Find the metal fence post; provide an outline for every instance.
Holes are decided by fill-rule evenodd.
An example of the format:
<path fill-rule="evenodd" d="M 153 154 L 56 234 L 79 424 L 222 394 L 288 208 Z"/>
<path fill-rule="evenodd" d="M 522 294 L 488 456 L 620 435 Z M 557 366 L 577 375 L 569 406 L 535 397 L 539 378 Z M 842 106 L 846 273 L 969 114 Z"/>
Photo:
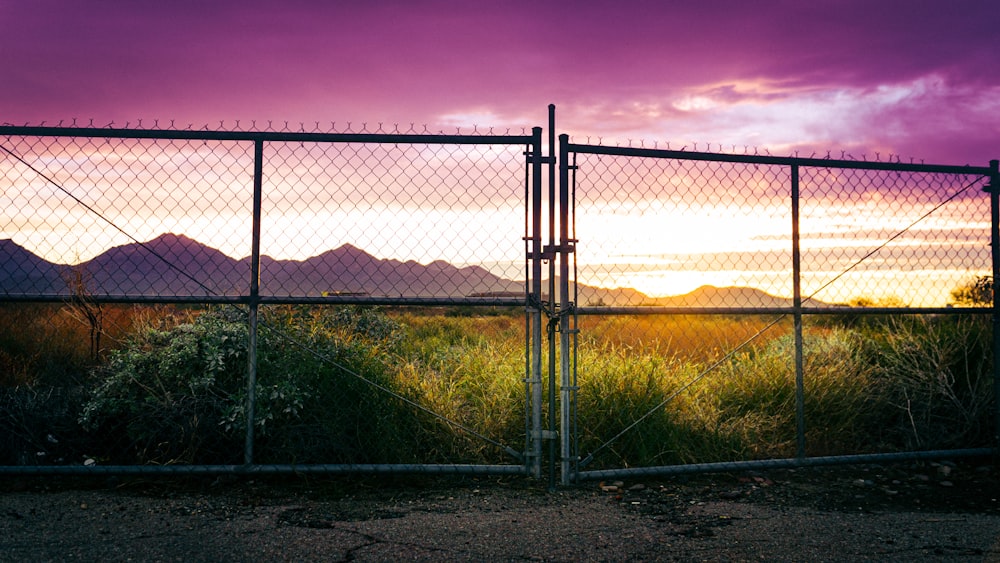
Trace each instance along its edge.
<path fill-rule="evenodd" d="M 986 190 L 990 193 L 991 223 L 992 296 L 992 338 L 994 421 L 994 437 L 993 444 L 994 448 L 1000 448 L 1000 296 L 997 291 L 997 280 L 1000 276 L 1000 160 L 990 160 L 990 180 Z"/>
<path fill-rule="evenodd" d="M 799 165 L 794 163 L 791 168 L 792 259 L 793 279 L 793 305 L 794 339 L 795 388 L 796 426 L 796 456 L 801 459 L 805 457 L 805 426 L 804 403 L 804 352 L 802 319 L 800 234 L 799 225 L 800 196 Z"/>
<path fill-rule="evenodd" d="M 254 442 L 255 398 L 257 369 L 257 342 L 260 268 L 260 248 L 262 183 L 263 139 L 257 139 L 254 143 L 254 169 L 251 265 L 248 310 L 247 389 L 246 418 L 247 424 L 245 441 L 244 464 L 249 465 L 253 464 Z"/>
<path fill-rule="evenodd" d="M 532 128 L 533 136 L 530 161 L 532 168 L 531 251 L 530 255 L 532 272 L 531 289 L 529 304 L 532 314 L 532 367 L 530 377 L 532 416 L 532 440 L 530 456 L 531 473 L 536 478 L 541 478 L 542 441 L 543 434 L 542 421 L 542 315 L 543 311 L 542 296 L 542 215 L 542 127 Z"/>
<path fill-rule="evenodd" d="M 549 257 L 549 300 L 548 347 L 549 368 L 548 377 L 548 431 L 557 433 L 556 418 L 556 350 L 555 339 L 556 325 L 550 320 L 557 312 L 556 283 L 556 268 L 555 264 L 557 252 L 551 251 L 546 253 Z M 556 248 L 555 229 L 556 220 L 555 209 L 556 198 L 555 157 L 555 105 L 551 103 L 548 107 L 548 179 L 548 242 L 550 250 Z M 549 469 L 548 474 L 550 491 L 555 488 L 555 481 L 557 446 L 554 439 L 549 439 L 548 458 Z"/>
<path fill-rule="evenodd" d="M 574 388 L 570 375 L 570 335 L 569 316 L 571 305 L 569 295 L 569 255 L 575 242 L 569 239 L 569 193 L 568 134 L 560 135 L 559 170 L 559 238 L 559 273 L 560 315 L 559 319 L 560 337 L 560 411 L 561 478 L 563 486 L 570 484 L 571 468 L 571 423 L 570 418 Z"/>

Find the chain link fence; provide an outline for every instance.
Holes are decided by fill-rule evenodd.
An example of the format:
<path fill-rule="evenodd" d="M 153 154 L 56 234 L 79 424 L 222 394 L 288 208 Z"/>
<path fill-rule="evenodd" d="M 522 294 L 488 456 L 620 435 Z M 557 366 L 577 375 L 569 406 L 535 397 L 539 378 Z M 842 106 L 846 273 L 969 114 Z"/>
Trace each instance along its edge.
<path fill-rule="evenodd" d="M 0 126 L 0 359 L 2 472 L 258 472 L 444 472 L 541 475 L 544 464 L 564 481 L 708 469 L 983 453 L 996 443 L 995 338 L 988 316 L 994 311 L 997 169 L 707 153 L 577 144 L 550 134 L 549 156 L 542 156 L 541 127 L 526 134 L 399 132 L 218 131 L 20 127 Z"/>
<path fill-rule="evenodd" d="M 993 261 L 990 179 L 996 168 L 942 167 L 894 163 L 716 154 L 574 144 L 565 139 L 563 161 L 574 204 L 567 217 L 573 226 L 575 307 L 567 327 L 574 342 L 566 347 L 574 360 L 562 384 L 573 391 L 567 407 L 574 430 L 564 447 L 565 471 L 571 478 L 592 479 L 743 467 L 805 464 L 815 460 L 874 460 L 950 449 L 950 455 L 984 454 L 995 441 L 994 345 L 991 326 Z"/>
<path fill-rule="evenodd" d="M 111 470 L 133 472 L 171 466 L 171 471 L 348 471 L 524 473 L 533 447 L 527 399 L 527 250 L 533 240 L 527 229 L 530 156 L 539 154 L 539 134 L 474 134 L 123 130 L 4 127 L 0 134 L 0 191 L 2 195 L 0 292 L 5 444 L 1 463 L 42 472 Z M 495 354 L 499 360 L 484 366 L 477 354 Z M 464 390 L 469 372 L 482 381 Z"/>

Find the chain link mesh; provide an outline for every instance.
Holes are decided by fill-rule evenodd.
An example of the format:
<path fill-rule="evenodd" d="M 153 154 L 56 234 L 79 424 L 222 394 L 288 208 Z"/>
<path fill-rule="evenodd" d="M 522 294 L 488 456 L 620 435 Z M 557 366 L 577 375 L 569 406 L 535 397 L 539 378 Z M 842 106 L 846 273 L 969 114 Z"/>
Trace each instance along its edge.
<path fill-rule="evenodd" d="M 574 385 L 580 389 L 573 403 L 580 427 L 575 435 L 578 465 L 609 468 L 871 452 L 881 448 L 958 447 L 984 443 L 991 402 L 987 319 L 966 307 L 989 305 L 982 290 L 964 301 L 957 290 L 970 285 L 992 293 L 991 272 L 989 175 L 981 169 L 938 171 L 932 167 L 737 155 L 575 145 L 570 147 L 578 308 Z M 797 247 L 802 311 L 825 314 L 807 317 L 800 335 L 794 323 Z M 852 313 L 860 308 L 880 314 L 860 319 Z M 954 316 L 900 315 L 923 310 Z"/>
<path fill-rule="evenodd" d="M 523 243 L 524 199 L 522 146 L 454 145 L 293 143 L 266 147 L 264 176 L 267 186 L 263 210 L 262 254 L 299 258 L 297 262 L 269 262 L 262 266 L 261 294 L 284 296 L 363 295 L 382 297 L 437 297 L 464 298 L 479 294 L 517 292 L 522 289 L 515 280 L 523 277 Z"/>
<path fill-rule="evenodd" d="M 230 257 L 248 256 L 252 213 L 253 143 L 195 140 L 64 137 L 5 137 L 1 181 L 3 213 L 0 237 L 5 240 L 3 294 L 62 294 L 84 292 L 94 295 L 143 296 L 245 295 L 249 286 L 249 264 Z"/>
<path fill-rule="evenodd" d="M 578 274 L 580 305 L 637 306 L 643 305 L 740 307 L 773 306 L 773 303 L 753 299 L 750 291 L 744 289 L 721 293 L 708 287 L 768 288 L 774 293 L 791 294 L 791 250 L 788 244 L 781 246 L 781 238 L 787 240 L 790 224 L 788 167 L 718 162 L 710 166 L 694 161 L 593 154 L 577 155 L 576 219 Z M 593 288 L 631 288 L 605 295 Z"/>
<path fill-rule="evenodd" d="M 290 433 L 260 433 L 260 460 L 276 464 L 292 456 L 307 462 L 410 463 L 432 442 L 432 462 L 499 460 L 526 429 L 524 407 L 527 336 L 521 311 L 502 311 L 497 319 L 443 320 L 439 312 L 420 318 L 366 317 L 364 311 L 294 307 L 294 303 L 418 303 L 484 305 L 487 297 L 520 304 L 555 303 L 555 296 L 525 296 L 529 196 L 526 138 L 485 141 L 412 138 L 432 132 L 397 126 L 346 125 L 351 138 L 317 139 L 321 126 L 267 125 L 270 135 L 238 126 L 228 135 L 174 127 L 157 135 L 0 135 L 0 301 L 46 301 L 50 303 L 0 304 L 8 321 L 0 330 L 3 384 L 16 387 L 52 351 L 78 374 L 142 325 L 183 335 L 199 330 L 196 318 L 219 324 L 227 338 L 240 333 L 251 282 L 255 180 L 262 184 L 259 297 L 267 331 L 295 325 L 313 358 L 282 366 L 277 354 L 259 378 L 262 416 L 309 412 Z M 828 381 L 855 381 L 836 376 L 852 354 L 881 354 L 849 340 L 850 306 L 898 311 L 909 306 L 945 311 L 959 286 L 991 273 L 989 201 L 983 174 L 811 160 L 673 154 L 668 158 L 620 150 L 572 152 L 574 310 L 546 314 L 585 313 L 573 324 L 580 393 L 571 408 L 582 414 L 574 439 L 603 453 L 602 465 L 631 465 L 637 451 L 647 463 L 688 460 L 686 451 L 663 451 L 663 436 L 720 452 L 719 457 L 793 455 L 795 327 L 788 316 L 794 302 L 794 233 L 799 241 L 801 295 L 808 313 L 820 310 L 838 322 L 809 321 L 805 330 L 806 391 L 820 398 Z M 760 436 L 741 428 L 744 406 L 729 385 L 760 390 L 760 402 L 785 413 Z M 238 439 L 207 460 L 189 457 L 186 450 L 157 449 L 155 462 L 237 463 Z M 724 406 L 741 415 L 718 419 L 715 428 L 683 428 L 663 422 Z M 224 359 L 208 358 L 205 369 L 226 377 L 241 373 L 245 362 L 226 339 Z M 915 340 L 942 327 L 908 321 L 886 326 Z M 43 336 L 43 346 L 14 358 L 19 329 Z M 440 426 L 456 423 L 474 432 L 447 444 L 433 442 Z M 215 301 L 238 304 L 217 318 L 185 307 Z M 832 400 L 806 404 L 808 416 L 853 406 Z M 825 454 L 851 444 L 810 434 Z M 343 391 L 342 412 L 323 412 L 323 399 Z M 489 374 L 475 395 L 464 388 L 467 374 Z M 9 410 L 30 418 L 20 395 L 7 395 Z M 35 424 L 30 441 L 44 451 L 48 435 Z M 985 352 L 980 328 L 962 327 Z M 303 379 L 290 374 L 323 356 Z M 401 333 L 421 335 L 418 343 L 393 340 Z M 238 425 L 240 412 L 225 411 L 225 421 Z M 749 367 L 773 369 L 766 382 Z M 363 337 L 369 322 L 387 331 Z M 219 407 L 199 399 L 191 409 Z M 863 371 L 857 381 L 886 374 Z M 49 396 L 60 409 L 69 398 Z M 128 302 L 166 302 L 139 308 Z M 67 375 L 48 369 L 52 382 Z"/>
<path fill-rule="evenodd" d="M 395 128 L 392 134 L 347 125 L 347 133 L 320 139 L 278 127 L 275 134 L 206 131 L 174 138 L 185 130 L 37 135 L 15 134 L 0 137 L 0 300 L 5 322 L 0 322 L 0 378 L 7 415 L 0 416 L 0 428 L 7 435 L 2 462 L 21 465 L 78 464 L 95 452 L 105 452 L 103 463 L 232 464 L 243 458 L 240 433 L 246 431 L 247 312 L 242 302 L 251 294 L 255 181 L 261 183 L 259 299 L 283 304 L 261 305 L 254 423 L 257 463 L 361 464 L 508 463 L 522 454 L 508 445 L 524 441 L 524 312 L 497 310 L 497 304 L 524 301 L 526 205 L 525 136 L 459 137 Z M 367 299 L 489 307 L 487 321 L 444 317 L 441 309 L 402 310 L 399 321 L 377 308 L 344 306 Z M 84 385 L 94 375 L 104 382 L 65 410 L 66 394 L 24 393 L 20 389 Z M 485 375 L 482 386 L 456 396 L 450 388 L 469 370 Z M 295 302 L 330 303 L 331 307 L 295 306 Z M 136 381 L 144 389 L 142 401 L 132 395 Z M 486 365 L 481 354 L 503 354 Z M 117 410 L 142 403 L 140 411 Z M 97 433 L 116 439 L 90 440 Z M 47 429 L 38 423 L 52 413 Z"/>
<path fill-rule="evenodd" d="M 363 143 L 268 142 L 263 175 L 261 295 L 277 296 L 367 295 L 371 296 L 465 298 L 476 295 L 515 293 L 522 289 L 515 280 L 523 277 L 524 167 L 521 146 Z M 1 237 L 6 239 L 3 294 L 66 294 L 72 276 L 93 295 L 150 296 L 245 295 L 249 288 L 253 185 L 253 146 L 252 142 L 155 139 L 6 137 L 2 180 L 4 212 Z"/>
<path fill-rule="evenodd" d="M 576 155 L 576 224 L 580 305 L 761 308 L 790 306 L 793 294 L 791 165 L 692 160 L 582 153 Z M 950 291 L 971 277 L 990 273 L 989 198 L 980 190 L 987 180 L 979 175 L 810 167 L 801 167 L 799 234 L 802 266 L 802 295 L 808 306 L 858 304 L 891 306 L 944 307 L 949 304 Z M 629 288 L 634 290 L 600 291 L 594 288 Z"/>
<path fill-rule="evenodd" d="M 951 291 L 973 277 L 992 274 L 990 242 L 990 201 L 982 189 L 986 182 L 981 176 L 937 173 L 825 168 L 804 168 L 802 172 L 802 211 L 803 293 L 820 303 L 880 306 L 944 307 L 952 303 Z"/>

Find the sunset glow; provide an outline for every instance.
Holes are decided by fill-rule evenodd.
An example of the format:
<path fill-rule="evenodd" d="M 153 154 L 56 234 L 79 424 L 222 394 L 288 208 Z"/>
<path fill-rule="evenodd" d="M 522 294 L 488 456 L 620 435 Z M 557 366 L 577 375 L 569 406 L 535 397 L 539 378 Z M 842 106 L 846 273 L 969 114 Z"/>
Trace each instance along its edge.
<path fill-rule="evenodd" d="M 984 2 L 847 2 L 768 5 L 724 0 L 681 5 L 642 2 L 338 3 L 308 1 L 119 4 L 44 0 L 0 6 L 0 46 L 5 87 L 0 90 L 0 124 L 227 130 L 528 134 L 532 126 L 547 126 L 547 104 L 556 104 L 556 133 L 568 133 L 576 143 L 807 158 L 984 166 L 1000 155 L 1000 79 L 994 71 L 1000 47 L 994 7 Z M 302 260 L 349 243 L 379 258 L 482 266 L 508 280 L 524 277 L 524 146 L 272 145 L 265 147 L 262 253 L 277 259 Z M 780 296 L 792 295 L 792 250 L 789 172 L 785 167 L 628 161 L 581 156 L 576 185 L 577 273 L 582 284 L 635 288 L 652 298 L 687 293 L 703 285 L 756 287 Z M 238 259 L 250 254 L 254 144 L 246 142 L 0 140 L 5 147 L 45 174 L 43 178 L 9 155 L 0 159 L 0 235 L 55 263 L 79 263 L 117 246 L 178 232 Z M 988 204 L 979 184 L 964 194 L 960 179 L 917 174 L 909 178 L 814 167 L 803 171 L 801 233 L 803 294 L 834 303 L 858 297 L 897 297 L 912 305 L 943 305 L 955 284 L 989 270 Z M 920 261 L 930 251 L 938 258 L 932 268 Z"/>

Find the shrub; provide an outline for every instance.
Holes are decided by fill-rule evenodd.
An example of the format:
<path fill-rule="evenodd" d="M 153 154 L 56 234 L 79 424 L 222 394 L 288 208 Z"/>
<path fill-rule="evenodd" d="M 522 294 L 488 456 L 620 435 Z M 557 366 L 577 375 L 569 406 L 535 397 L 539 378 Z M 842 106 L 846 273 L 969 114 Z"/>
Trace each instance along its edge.
<path fill-rule="evenodd" d="M 193 321 L 164 330 L 152 327 L 142 329 L 128 339 L 123 347 L 111 353 L 107 362 L 96 371 L 96 386 L 82 409 L 81 422 L 86 429 L 111 439 L 106 445 L 105 456 L 120 462 L 238 462 L 237 441 L 226 424 L 240 397 L 239 391 L 246 369 L 247 323 L 239 323 L 219 309 L 200 315 Z"/>
<path fill-rule="evenodd" d="M 121 350 L 114 351 L 99 372 L 99 382 L 82 410 L 81 421 L 87 429 L 117 439 L 108 444 L 107 457 L 143 463 L 238 463 L 242 458 L 242 443 L 245 427 L 248 324 L 243 312 L 229 308 L 211 310 L 190 321 L 166 330 L 148 327 L 136 333 Z M 358 451 L 344 439 L 347 433 L 377 432 L 369 427 L 379 420 L 377 403 L 364 399 L 376 389 L 357 376 L 384 382 L 385 363 L 378 351 L 397 337 L 399 325 L 375 313 L 354 309 L 334 311 L 293 307 L 262 309 L 258 346 L 258 373 L 254 423 L 259 445 L 280 448 L 279 458 L 314 460 L 314 454 L 330 453 L 330 448 L 306 438 L 311 435 L 325 435 L 324 444 L 335 444 L 343 459 L 358 460 Z"/>

